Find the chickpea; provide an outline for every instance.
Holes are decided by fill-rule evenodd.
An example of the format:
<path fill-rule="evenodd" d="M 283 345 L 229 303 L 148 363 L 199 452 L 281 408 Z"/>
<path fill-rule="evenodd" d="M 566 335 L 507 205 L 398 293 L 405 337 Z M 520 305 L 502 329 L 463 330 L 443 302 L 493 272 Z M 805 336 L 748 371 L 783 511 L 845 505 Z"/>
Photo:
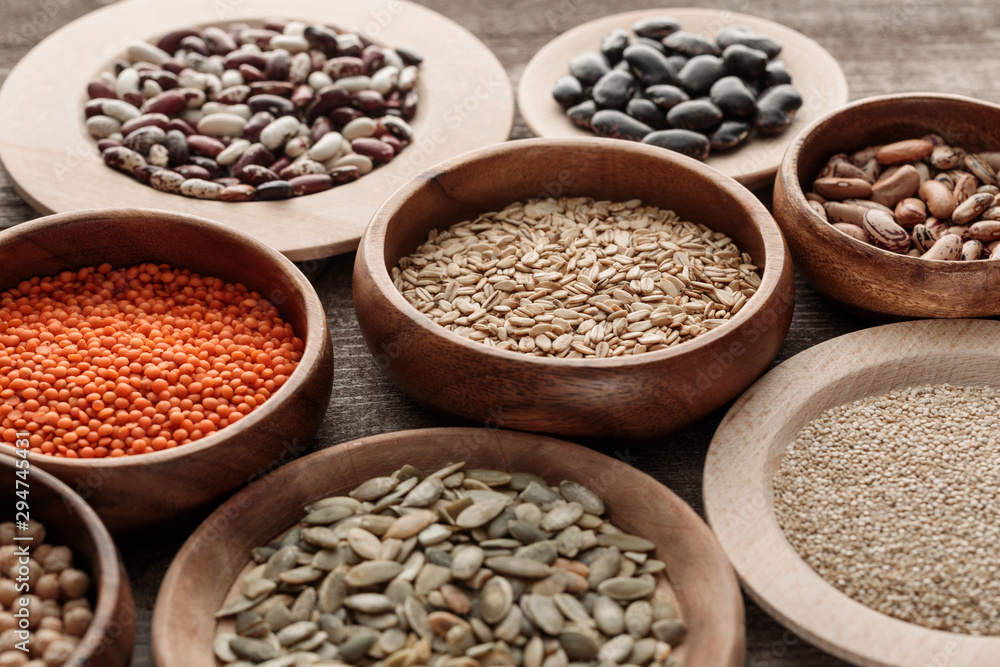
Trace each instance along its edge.
<path fill-rule="evenodd" d="M 27 608 L 29 621 L 29 628 L 33 630 L 37 627 L 43 614 L 42 600 L 36 595 L 33 594 L 23 595 L 17 599 L 12 607 L 15 616 L 20 609 Z M 25 600 L 28 604 L 20 604 Z"/>
<path fill-rule="evenodd" d="M 62 610 L 57 600 L 52 599 L 44 600 L 40 599 L 40 617 L 62 617 Z"/>
<path fill-rule="evenodd" d="M 51 544 L 46 543 L 35 547 L 32 551 L 32 557 L 44 565 L 45 559 L 50 552 L 53 547 Z"/>
<path fill-rule="evenodd" d="M 7 571 L 12 566 L 16 565 L 18 561 L 16 553 L 17 549 L 16 545 L 8 545 L 0 547 L 0 570 Z"/>
<path fill-rule="evenodd" d="M 64 632 L 64 626 L 61 619 L 57 617 L 43 616 L 39 624 L 39 630 L 53 630 L 61 634 Z"/>
<path fill-rule="evenodd" d="M 15 582 L 9 579 L 0 578 L 0 603 L 6 608 L 10 608 L 19 596 L 17 591 Z"/>
<path fill-rule="evenodd" d="M 0 545 L 14 545 L 14 538 L 16 530 L 14 522 L 4 522 L 0 524 Z"/>
<path fill-rule="evenodd" d="M 89 600 L 82 597 L 66 601 L 63 605 L 63 610 L 64 614 L 69 611 L 76 608 L 82 608 L 90 610 L 91 608 Z"/>
<path fill-rule="evenodd" d="M 32 538 L 31 543 L 39 546 L 45 542 L 46 532 L 44 525 L 36 521 L 30 521 L 27 530 L 16 531 L 17 536 L 29 537 Z"/>
<path fill-rule="evenodd" d="M 84 571 L 68 568 L 59 573 L 59 581 L 60 587 L 63 597 L 68 598 L 79 598 L 86 594 L 90 584 L 89 577 Z"/>
<path fill-rule="evenodd" d="M 21 641 L 15 633 L 15 630 L 12 629 L 6 630 L 0 633 L 0 653 L 11 650 L 15 650 L 15 645 Z M 29 641 L 31 637 L 29 634 Z"/>
<path fill-rule="evenodd" d="M 8 577 L 13 580 L 24 575 L 21 568 L 28 567 L 27 576 L 29 587 L 33 591 L 38 579 L 43 575 L 43 569 L 41 564 L 32 558 L 28 558 L 28 561 L 26 565 L 21 564 L 19 559 L 8 568 Z"/>
<path fill-rule="evenodd" d="M 47 667 L 62 667 L 68 660 L 72 654 L 75 648 L 74 644 L 63 638 L 61 638 L 50 643 L 43 654 L 42 659 Z"/>
<path fill-rule="evenodd" d="M 82 637 L 91 623 L 94 615 L 89 609 L 79 607 L 70 610 L 64 614 L 63 621 L 68 634 L 78 637 Z"/>
<path fill-rule="evenodd" d="M 58 574 L 54 572 L 50 572 L 40 577 L 35 586 L 34 590 L 37 595 L 44 600 L 57 600 L 60 593 Z"/>
<path fill-rule="evenodd" d="M 0 613 L 0 633 L 13 628 L 16 628 L 17 624 L 17 620 L 14 616 L 12 612 L 7 611 Z"/>
<path fill-rule="evenodd" d="M 24 667 L 28 662 L 27 654 L 19 650 L 11 650 L 0 653 L 0 667 Z"/>
<path fill-rule="evenodd" d="M 36 555 L 41 560 L 46 572 L 53 572 L 57 573 L 72 567 L 73 563 L 73 555 L 71 549 L 65 546 L 58 546 L 50 549 L 44 558 Z"/>
<path fill-rule="evenodd" d="M 34 635 L 34 640 L 31 646 L 35 654 L 42 655 L 50 644 L 55 641 L 59 640 L 63 637 L 62 632 L 50 629 L 40 628 Z"/>

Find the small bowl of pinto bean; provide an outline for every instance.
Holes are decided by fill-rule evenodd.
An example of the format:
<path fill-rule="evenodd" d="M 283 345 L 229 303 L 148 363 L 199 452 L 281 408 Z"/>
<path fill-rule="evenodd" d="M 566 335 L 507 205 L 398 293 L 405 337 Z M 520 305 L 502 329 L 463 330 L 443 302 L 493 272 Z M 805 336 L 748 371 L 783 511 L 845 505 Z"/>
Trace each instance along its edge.
<path fill-rule="evenodd" d="M 98 209 L 48 216 L 0 233 L 0 323 L 0 455 L 16 455 L 15 442 L 24 441 L 30 463 L 59 477 L 90 503 L 112 531 L 126 530 L 180 516 L 300 455 L 324 414 L 332 388 L 333 357 L 326 319 L 317 294 L 302 273 L 280 253 L 240 231 L 194 216 L 141 209 Z"/>
<path fill-rule="evenodd" d="M 796 263 L 815 288 L 846 309 L 874 319 L 986 317 L 1000 315 L 1000 301 L 994 298 L 1000 284 L 1000 106 L 960 96 L 919 93 L 868 98 L 849 105 L 814 122 L 795 139 L 785 156 L 776 181 L 774 211 Z"/>
<path fill-rule="evenodd" d="M 769 366 L 787 333 L 793 306 L 792 268 L 778 228 L 764 206 L 743 186 L 691 157 L 634 142 L 593 138 L 523 140 L 481 149 L 443 163 L 401 187 L 378 211 L 361 242 L 354 272 L 354 299 L 361 331 L 378 365 L 411 397 L 432 409 L 488 426 L 585 437 L 607 435 L 647 440 L 684 427 L 739 395 Z"/>

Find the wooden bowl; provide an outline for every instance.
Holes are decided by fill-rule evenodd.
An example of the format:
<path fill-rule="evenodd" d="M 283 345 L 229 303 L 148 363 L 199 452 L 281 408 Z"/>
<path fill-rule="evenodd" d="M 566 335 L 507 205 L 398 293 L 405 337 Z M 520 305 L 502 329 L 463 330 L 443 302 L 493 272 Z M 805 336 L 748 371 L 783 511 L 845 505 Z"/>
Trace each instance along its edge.
<path fill-rule="evenodd" d="M 680 22 L 683 30 L 712 38 L 722 28 L 729 25 L 746 25 L 781 42 L 783 46 L 778 58 L 784 61 L 797 89 L 803 97 L 803 105 L 786 131 L 775 137 L 755 136 L 743 146 L 730 151 L 712 152 L 706 163 L 751 189 L 771 184 L 783 155 L 797 132 L 815 119 L 845 104 L 848 99 L 848 87 L 845 75 L 837 61 L 817 42 L 791 28 L 759 17 L 718 9 L 666 7 L 657 9 L 643 9 L 603 17 L 580 25 L 562 34 L 547 44 L 532 58 L 521 77 L 518 89 L 518 107 L 528 126 L 536 136 L 549 138 L 594 136 L 593 132 L 575 126 L 552 97 L 551 91 L 556 81 L 568 73 L 568 59 L 582 52 L 599 50 L 601 38 L 616 27 L 630 30 L 633 23 L 642 18 L 661 15 L 672 16 Z"/>
<path fill-rule="evenodd" d="M 353 251 L 376 208 L 402 183 L 441 160 L 509 138 L 514 116 L 513 90 L 503 66 L 485 44 L 459 24 L 427 8 L 406 0 L 356 0 L 349 2 L 310 0 L 276 3 L 272 0 L 129 0 L 114 3 L 82 16 L 40 42 L 6 76 L 0 95 L 0 157 L 15 189 L 36 210 L 45 215 L 99 207 L 145 207 L 207 217 L 248 233 L 298 262 Z M 379 44 L 411 48 L 423 56 L 418 86 L 420 106 L 412 123 L 414 139 L 395 160 L 354 182 L 320 193 L 288 200 L 235 203 L 192 199 L 160 192 L 106 166 L 86 129 L 83 110 L 88 82 L 122 56 L 129 41 L 151 39 L 183 27 L 227 26 L 237 21 L 260 27 L 263 20 L 274 15 L 359 29 Z M 43 121 L 38 113 L 36 100 L 46 100 Z"/>
<path fill-rule="evenodd" d="M 861 242 L 839 231 L 809 207 L 804 195 L 829 157 L 840 152 L 850 153 L 869 146 L 936 133 L 952 143 L 972 151 L 1000 149 L 1000 106 L 964 97 L 939 94 L 919 93 L 874 97 L 858 101 L 817 120 L 796 137 L 785 156 L 775 183 L 774 216 L 786 237 L 796 264 L 815 288 L 849 310 L 875 319 L 984 317 L 1000 315 L 1000 300 L 983 297 L 1000 289 L 1000 262 L 987 261 L 967 262 L 932 261 L 891 253 Z"/>
<path fill-rule="evenodd" d="M 689 627 L 689 635 L 674 654 L 682 664 L 738 667 L 745 659 L 743 606 L 735 576 L 708 528 L 687 504 L 654 479 L 618 460 L 569 443 L 535 435 L 493 429 L 437 428 L 384 434 L 335 446 L 308 456 L 261 479 L 226 502 L 202 524 L 181 549 L 167 573 L 155 604 L 152 631 L 153 658 L 156 666 L 215 667 L 211 644 L 216 630 L 214 615 L 230 594 L 233 581 L 249 567 L 250 548 L 267 543 L 301 519 L 303 506 L 320 498 L 345 493 L 368 478 L 388 474 L 407 463 L 429 472 L 449 462 L 465 460 L 470 466 L 537 473 L 552 484 L 567 479 L 586 484 L 609 502 L 613 522 L 624 530 L 647 537 L 657 545 L 656 557 L 665 562 L 669 586 L 677 598 L 680 614 Z"/>
<path fill-rule="evenodd" d="M 484 149 L 448 161 L 400 188 L 375 215 L 359 247 L 354 274 L 354 299 L 361 331 L 379 366 L 409 395 L 423 405 L 491 426 L 581 436 L 614 435 L 645 439 L 683 427 L 738 395 L 769 366 L 786 335 L 793 309 L 793 271 L 779 231 L 763 205 L 738 183 L 697 161 L 669 151 L 625 141 L 591 138 L 522 140 Z M 388 270 L 424 242 L 430 229 L 441 228 L 541 193 L 623 201 L 636 197 L 727 234 L 764 269 L 761 289 L 729 323 L 673 348 L 634 356 L 598 359 L 543 358 L 490 348 L 451 332 L 418 312 L 394 287 Z"/>
<path fill-rule="evenodd" d="M 323 307 L 310 283 L 289 260 L 249 235 L 201 218 L 162 211 L 135 209 L 97 209 L 51 216 L 28 222 L 0 233 L 0 254 L 7 259 L 0 264 L 0 291 L 25 279 L 108 262 L 117 267 L 146 262 L 164 263 L 249 286 L 274 303 L 305 344 L 302 360 L 287 381 L 267 402 L 244 419 L 195 442 L 172 449 L 113 459 L 67 459 L 30 453 L 31 464 L 50 472 L 71 486 L 89 502 L 113 532 L 162 521 L 210 501 L 302 453 L 325 412 L 332 389 L 333 361 L 331 343 Z M 12 446 L 0 446 L 2 454 L 14 454 Z"/>
<path fill-rule="evenodd" d="M 808 349 L 781 364 L 758 381 L 731 408 L 715 434 L 707 457 L 704 478 L 705 509 L 710 523 L 749 594 L 770 614 L 810 643 L 853 664 L 869 667 L 924 667 L 935 664 L 950 667 L 994 667 L 1000 654 L 1000 637 L 977 637 L 928 629 L 881 614 L 846 596 L 815 573 L 788 543 L 774 516 L 772 481 L 785 452 L 803 426 L 832 407 L 904 387 L 944 383 L 1000 387 L 1000 356 L 994 344 L 1000 335 L 1000 322 L 973 320 L 926 320 L 885 325 L 841 336 Z"/>
<path fill-rule="evenodd" d="M 65 664 L 69 666 L 86 665 L 90 667 L 124 667 L 129 664 L 133 648 L 135 609 L 131 588 L 113 539 L 93 509 L 68 486 L 51 475 L 33 466 L 27 469 L 26 486 L 15 486 L 15 474 L 25 469 L 16 467 L 21 458 L 2 456 L 0 460 L 0 476 L 5 481 L 0 487 L 0 500 L 4 508 L 3 520 L 12 520 L 15 504 L 24 499 L 15 493 L 28 488 L 29 522 L 40 522 L 45 526 L 47 543 L 69 546 L 73 551 L 75 567 L 88 573 L 91 578 L 89 597 L 94 614 L 93 620 L 77 648 Z M 29 542 L 18 542 L 31 550 L 40 545 Z"/>

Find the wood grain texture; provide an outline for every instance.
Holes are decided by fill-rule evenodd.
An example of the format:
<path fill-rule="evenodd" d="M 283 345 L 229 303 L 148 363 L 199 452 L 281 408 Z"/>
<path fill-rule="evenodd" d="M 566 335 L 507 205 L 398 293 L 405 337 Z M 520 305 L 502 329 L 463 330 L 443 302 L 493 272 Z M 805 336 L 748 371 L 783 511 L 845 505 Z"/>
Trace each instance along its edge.
<path fill-rule="evenodd" d="M 54 215 L 0 233 L 0 285 L 9 286 L 37 275 L 45 276 L 107 262 L 117 268 L 148 262 L 162 263 L 247 286 L 275 304 L 283 318 L 306 343 L 301 360 L 285 384 L 249 416 L 198 441 L 167 450 L 130 457 L 76 460 L 29 453 L 31 464 L 48 471 L 84 495 L 112 531 L 122 531 L 175 518 L 246 483 L 263 467 L 312 435 L 321 420 L 330 395 L 333 372 L 332 348 L 322 306 L 311 285 L 288 259 L 248 235 L 203 219 L 166 212 L 137 209 L 106 209 Z M 4 444 L 0 454 L 13 457 L 13 448 Z"/>
<path fill-rule="evenodd" d="M 404 0 L 358 0 L 333 11 L 325 0 L 297 0 L 288 10 L 291 18 L 363 27 L 376 41 L 410 48 L 424 56 L 418 83 L 420 105 L 413 121 L 414 140 L 393 161 L 354 182 L 320 193 L 284 201 L 226 202 L 198 200 L 158 191 L 107 167 L 83 124 L 82 99 L 88 82 L 123 54 L 129 41 L 153 38 L 176 28 L 227 24 L 242 21 L 257 26 L 276 10 L 270 0 L 242 0 L 231 2 L 128 0 L 104 8 L 66 26 L 25 57 L 10 74 L 0 94 L 0 156 L 17 191 L 39 212 L 54 213 L 97 207 L 128 206 L 163 209 L 210 218 L 249 233 L 297 261 L 352 251 L 376 207 L 403 182 L 446 158 L 507 138 L 513 118 L 513 93 L 502 66 L 488 49 L 464 28 L 438 14 Z M 42 99 L 54 101 L 39 108 L 30 101 Z"/>
<path fill-rule="evenodd" d="M 153 627 L 154 663 L 159 667 L 213 667 L 212 642 L 216 627 L 214 612 L 223 605 L 238 574 L 245 569 L 250 549 L 271 541 L 301 519 L 304 505 L 330 495 L 343 495 L 368 478 L 387 475 L 408 463 L 428 473 L 454 461 L 465 461 L 472 467 L 536 473 L 552 485 L 570 479 L 591 488 L 607 501 L 613 523 L 625 531 L 645 537 L 656 544 L 656 557 L 666 563 L 667 595 L 676 595 L 680 614 L 689 627 L 688 637 L 673 654 L 682 664 L 739 667 L 744 655 L 743 609 L 735 576 L 707 526 L 680 498 L 648 476 L 617 460 L 572 444 L 537 435 L 501 430 L 467 429 L 424 429 L 381 435 L 345 443 L 308 456 L 236 495 L 206 520 L 187 541 L 166 576 L 157 601 Z M 225 533 L 224 545 L 217 539 Z"/>
<path fill-rule="evenodd" d="M 98 667 L 124 667 L 129 664 L 135 633 L 134 601 L 129 581 L 112 537 L 95 512 L 68 486 L 55 477 L 33 467 L 26 470 L 19 465 L 21 458 L 2 456 L 0 460 L 0 500 L 3 504 L 2 521 L 13 520 L 15 504 L 26 499 L 31 523 L 42 523 L 46 530 L 46 544 L 68 546 L 73 550 L 74 567 L 87 573 L 92 580 L 88 597 L 93 605 L 94 617 L 76 649 L 65 664 Z M 32 552 L 41 544 L 24 541 L 17 544 Z"/>
<path fill-rule="evenodd" d="M 433 177 L 411 182 L 396 192 L 374 216 L 359 246 L 354 279 L 355 304 L 363 336 L 380 366 L 409 396 L 433 409 L 486 424 L 504 414 L 504 427 L 556 434 L 650 438 L 676 431 L 735 397 L 762 373 L 781 346 L 793 310 L 793 278 L 788 254 L 772 217 L 750 192 L 696 160 L 635 142 L 574 138 L 521 141 L 483 149 L 438 166 Z M 541 193 L 619 201 L 639 198 L 645 205 L 659 206 L 730 237 L 762 269 L 762 286 L 730 323 L 668 350 L 602 359 L 561 359 L 493 349 L 447 330 L 414 309 L 394 287 L 388 271 L 425 241 L 430 230 L 441 229 Z"/>
<path fill-rule="evenodd" d="M 1000 103 L 1000 69 L 989 55 L 1000 49 L 995 0 L 965 0 L 959 5 L 946 0 L 685 0 L 684 5 L 742 12 L 777 21 L 816 40 L 842 64 L 853 98 L 918 90 L 962 94 Z M 315 285 L 326 310 L 337 361 L 330 407 L 313 441 L 296 443 L 299 455 L 341 442 L 397 430 L 452 423 L 424 410 L 404 395 L 378 367 L 363 342 L 354 314 L 351 289 L 353 254 L 326 261 L 307 261 L 300 265 Z M 615 12 L 662 7 L 662 0 L 628 0 L 611 6 L 603 0 L 512 0 L 503 3 L 480 0 L 420 0 L 422 4 L 458 22 L 479 37 L 499 58 L 516 86 L 530 58 L 549 41 L 577 25 Z M 725 410 L 721 408 L 676 434 L 647 443 L 625 445 L 611 438 L 580 441 L 638 467 L 669 487 L 700 512 L 702 468 L 709 441 Z M 194 519 L 179 527 L 159 530 L 118 540 L 136 595 L 136 646 L 133 667 L 150 667 L 149 624 L 155 593 L 171 560 L 198 522 Z M 40 4 L 31 0 L 4 0 L 0 5 L 0 78 L 5 77 L 12 66 L 39 40 L 70 21 L 105 4 L 100 0 L 59 0 Z M 826 653 L 781 626 L 747 598 L 747 667 L 843 667 L 848 664 Z M 796 306 L 790 330 L 776 363 L 823 340 L 866 327 L 868 323 L 838 308 L 799 277 L 796 283 Z M 38 216 L 16 193 L 0 173 L 0 226 L 14 225 Z M 531 137 L 523 120 L 516 116 L 512 137 Z M 768 204 L 771 193 L 759 189 L 758 195 Z"/>
<path fill-rule="evenodd" d="M 979 317 L 1000 315 L 1000 300 L 985 296 L 1000 291 L 1000 265 L 996 262 L 931 261 L 887 252 L 844 235 L 810 208 L 804 195 L 829 157 L 837 153 L 850 153 L 873 145 L 920 137 L 931 132 L 940 134 L 948 143 L 975 152 L 1000 148 L 1000 106 L 962 97 L 922 94 L 885 96 L 851 104 L 805 129 L 793 142 L 779 172 L 774 195 L 775 218 L 780 225 L 799 269 L 812 284 L 842 305 L 877 319 L 916 317 Z"/>
<path fill-rule="evenodd" d="M 581 52 L 597 50 L 602 37 L 614 28 L 628 29 L 640 18 L 666 14 L 677 19 L 683 30 L 712 38 L 722 28 L 733 25 L 746 25 L 779 41 L 783 47 L 778 58 L 786 63 L 794 84 L 803 97 L 803 106 L 795 115 L 791 124 L 782 134 L 772 137 L 755 136 L 737 149 L 712 153 L 705 163 L 750 188 L 760 187 L 772 182 L 785 151 L 796 135 L 812 121 L 846 103 L 848 99 L 847 83 L 838 62 L 815 41 L 780 24 L 732 11 L 669 7 L 655 10 L 642 10 L 613 15 L 579 26 L 555 39 L 540 50 L 527 66 L 520 81 L 518 92 L 518 109 L 534 135 L 545 137 L 573 137 L 594 136 L 592 132 L 574 125 L 551 96 L 552 87 L 558 78 L 567 74 L 569 59 Z"/>
<path fill-rule="evenodd" d="M 824 342 L 788 360 L 758 381 L 731 408 L 714 436 L 705 465 L 704 490 L 706 514 L 746 588 L 759 603 L 796 632 L 851 663 L 868 667 L 923 667 L 944 656 L 951 667 L 991 667 L 1000 655 L 1000 638 L 971 636 L 928 629 L 883 615 L 846 596 L 825 581 L 800 558 L 784 536 L 775 519 L 772 481 L 788 448 L 804 425 L 830 408 L 911 386 L 947 383 L 972 386 L 997 386 L 1000 378 L 1000 357 L 982 354 L 1000 335 L 1000 323 L 980 320 L 925 320 L 874 327 Z"/>

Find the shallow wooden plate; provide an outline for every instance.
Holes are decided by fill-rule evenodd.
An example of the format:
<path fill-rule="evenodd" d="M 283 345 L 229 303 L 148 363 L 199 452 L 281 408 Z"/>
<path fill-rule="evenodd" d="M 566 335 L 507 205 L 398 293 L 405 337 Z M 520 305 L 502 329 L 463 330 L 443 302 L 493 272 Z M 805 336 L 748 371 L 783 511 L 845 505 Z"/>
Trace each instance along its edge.
<path fill-rule="evenodd" d="M 354 250 L 372 214 L 399 185 L 442 160 L 482 146 L 507 140 L 513 120 L 513 92 L 503 67 L 486 46 L 464 28 L 437 13 L 404 0 L 361 0 L 333 3 L 323 0 L 290 0 L 279 5 L 269 0 L 127 0 L 91 13 L 67 25 L 40 43 L 10 72 L 0 93 L 0 158 L 18 192 L 39 212 L 46 214 L 82 209 L 126 206 L 161 209 L 210 218 L 249 233 L 298 262 Z M 363 29 L 377 43 L 411 48 L 424 56 L 419 83 L 420 105 L 413 126 L 416 138 L 395 160 L 355 182 L 321 193 L 279 202 L 228 203 L 196 200 L 159 192 L 105 166 L 83 123 L 87 83 L 123 53 L 128 41 L 154 38 L 178 27 L 220 25 L 241 21 L 253 24 L 274 15 Z"/>
<path fill-rule="evenodd" d="M 848 102 L 848 89 L 845 75 L 836 60 L 816 42 L 802 34 L 778 23 L 752 16 L 727 11 L 690 8 L 665 8 L 626 12 L 591 21 L 565 32 L 542 48 L 529 63 L 521 78 L 518 90 L 518 106 L 529 128 L 539 137 L 562 137 L 593 136 L 592 132 L 573 125 L 550 94 L 555 81 L 568 73 L 568 60 L 580 52 L 599 50 L 600 39 L 615 27 L 630 30 L 634 21 L 647 16 L 668 15 L 678 19 L 683 30 L 713 37 L 721 28 L 731 25 L 746 25 L 780 41 L 784 47 L 778 58 L 784 61 L 804 102 L 789 128 L 779 136 L 766 138 L 755 136 L 740 148 L 710 155 L 707 164 L 752 189 L 766 184 L 773 179 L 786 149 L 799 131 L 815 119 Z"/>
<path fill-rule="evenodd" d="M 868 667 L 995 667 L 1000 651 L 1000 637 L 977 637 L 928 629 L 881 614 L 846 596 L 815 573 L 790 546 L 774 517 L 772 479 L 786 450 L 804 425 L 827 409 L 863 398 L 910 386 L 945 383 L 1000 387 L 1000 356 L 995 345 L 1000 336 L 1000 322 L 975 320 L 925 320 L 880 326 L 839 337 L 806 350 L 771 371 L 750 388 L 730 410 L 714 436 L 706 461 L 704 484 L 705 509 L 710 523 L 750 595 L 771 615 L 816 646 L 856 665 Z"/>
<path fill-rule="evenodd" d="M 213 616 L 230 594 L 232 584 L 248 564 L 250 548 L 269 542 L 301 519 L 304 505 L 326 496 L 345 493 L 367 478 L 388 474 L 408 463 L 429 473 L 449 462 L 465 460 L 469 466 L 532 472 L 555 484 L 566 478 L 586 485 L 607 500 L 613 522 L 627 532 L 644 536 L 657 544 L 656 557 L 666 562 L 666 576 L 690 633 L 674 654 L 684 666 L 740 667 L 745 661 L 744 613 L 737 580 L 709 528 L 687 504 L 657 481 L 625 463 L 577 445 L 533 434 L 484 428 L 436 428 L 391 433 L 349 442 L 314 453 L 258 480 L 226 502 L 204 522 L 182 547 L 167 573 L 157 598 L 152 625 L 152 652 L 156 666 L 215 667 L 211 644 L 218 625 Z"/>

